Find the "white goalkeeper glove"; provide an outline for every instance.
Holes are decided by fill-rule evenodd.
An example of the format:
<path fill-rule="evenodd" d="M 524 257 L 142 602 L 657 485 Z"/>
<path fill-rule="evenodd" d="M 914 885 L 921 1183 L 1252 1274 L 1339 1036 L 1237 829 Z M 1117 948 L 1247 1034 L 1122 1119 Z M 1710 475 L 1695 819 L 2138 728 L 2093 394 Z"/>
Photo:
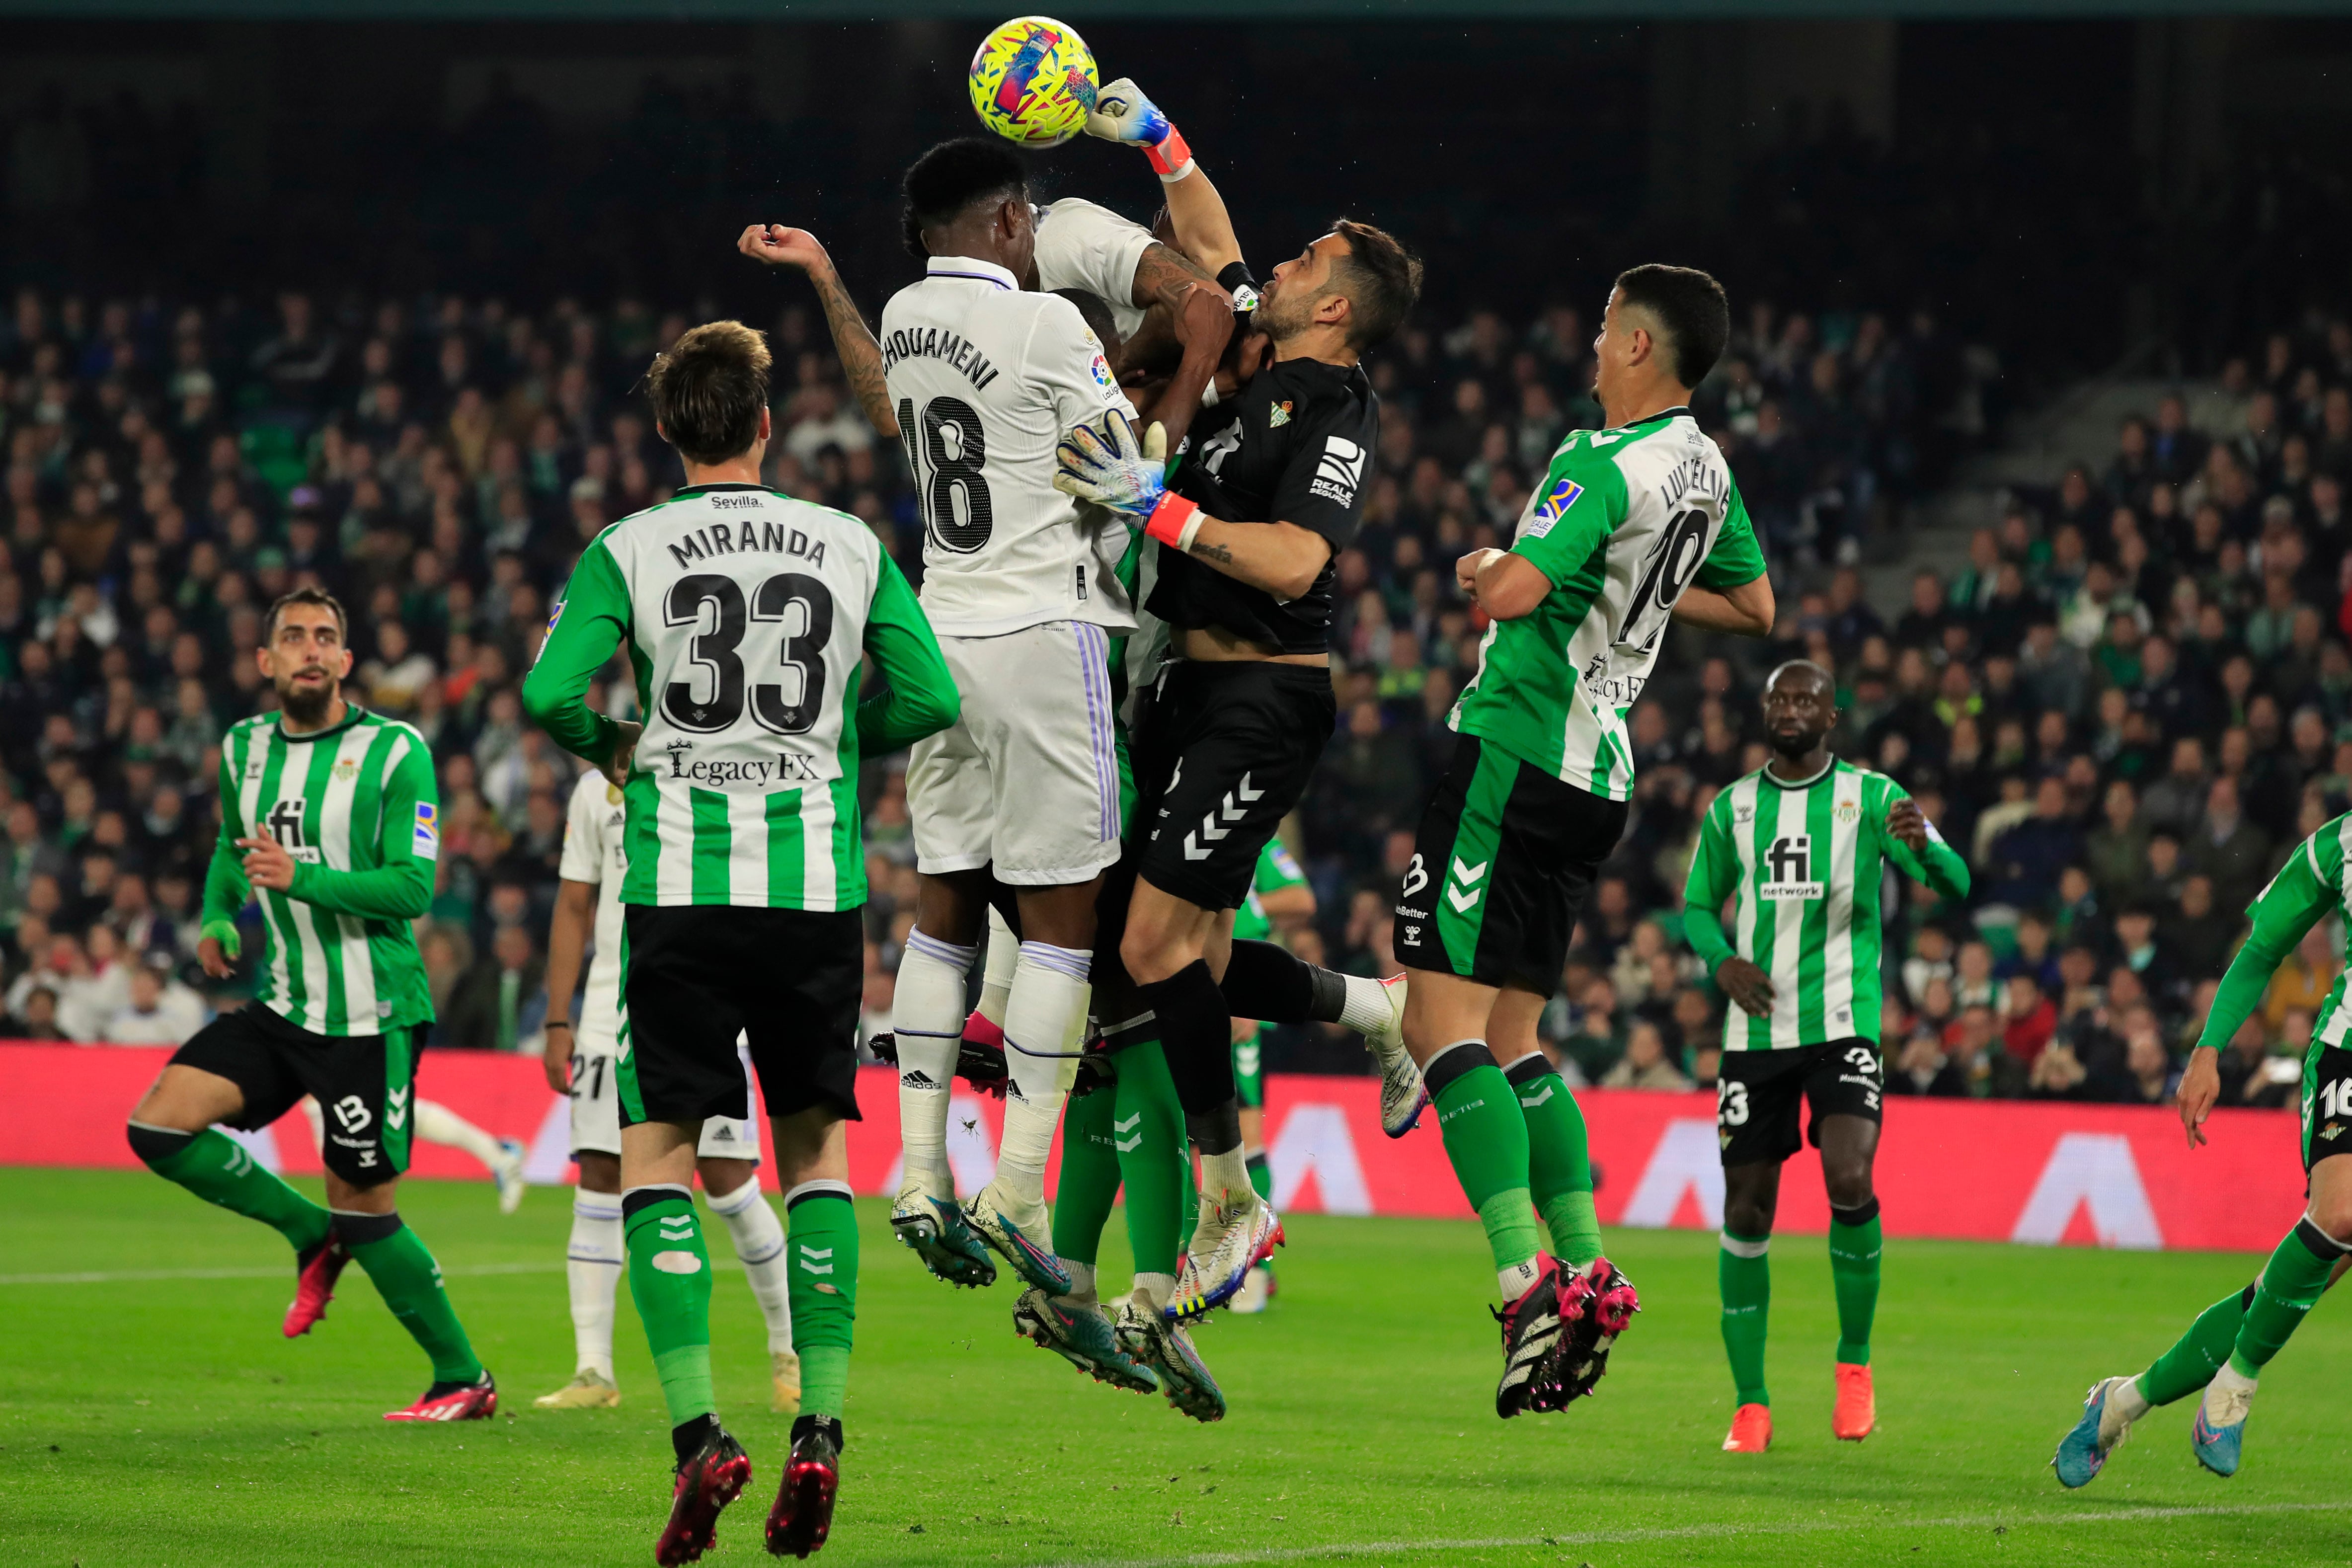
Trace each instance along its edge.
<path fill-rule="evenodd" d="M 1086 132 L 1097 138 L 1142 147 L 1163 183 L 1173 183 L 1192 172 L 1193 159 L 1182 135 L 1131 79 L 1124 77 L 1097 89 L 1095 110 L 1087 116 Z"/>
<path fill-rule="evenodd" d="M 1196 504 L 1165 489 L 1167 439 L 1163 426 L 1154 422 L 1138 440 L 1134 422 L 1115 409 L 1108 413 L 1100 427 L 1078 425 L 1057 446 L 1055 487 L 1074 499 L 1115 510 L 1139 522 L 1149 534 L 1181 551 L 1188 549 L 1201 528 L 1202 516 Z"/>

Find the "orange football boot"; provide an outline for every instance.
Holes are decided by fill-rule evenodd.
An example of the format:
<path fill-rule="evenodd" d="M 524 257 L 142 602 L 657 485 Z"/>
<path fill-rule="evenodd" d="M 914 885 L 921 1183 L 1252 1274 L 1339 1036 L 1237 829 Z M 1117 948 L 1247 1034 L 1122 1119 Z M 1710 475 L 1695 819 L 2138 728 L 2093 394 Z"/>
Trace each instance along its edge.
<path fill-rule="evenodd" d="M 1840 1363 L 1835 1366 L 1836 1396 L 1832 1417 L 1832 1432 L 1838 1439 L 1858 1441 L 1869 1436 L 1874 1428 L 1874 1396 L 1871 1367 Z"/>
<path fill-rule="evenodd" d="M 1769 1448 L 1771 1437 L 1771 1415 L 1768 1405 L 1751 1403 L 1740 1405 L 1736 1412 L 1730 1430 L 1722 1446 L 1725 1452 L 1762 1454 Z"/>

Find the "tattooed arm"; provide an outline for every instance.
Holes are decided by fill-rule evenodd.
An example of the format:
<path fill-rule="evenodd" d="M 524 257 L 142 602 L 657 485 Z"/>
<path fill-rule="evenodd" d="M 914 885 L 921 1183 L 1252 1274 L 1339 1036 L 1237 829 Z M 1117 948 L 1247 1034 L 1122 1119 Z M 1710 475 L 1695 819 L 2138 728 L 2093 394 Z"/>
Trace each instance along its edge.
<path fill-rule="evenodd" d="M 806 231 L 776 225 L 752 225 L 739 238 L 739 251 L 768 266 L 789 265 L 803 270 L 819 297 L 838 356 L 860 407 L 869 425 L 882 437 L 896 440 L 899 432 L 887 393 L 877 341 L 842 281 L 823 245 Z"/>
<path fill-rule="evenodd" d="M 1146 310 L 1157 303 L 1166 303 L 1172 310 L 1180 306 L 1186 290 L 1199 283 L 1217 291 L 1230 310 L 1231 299 L 1201 265 L 1172 247 L 1155 241 L 1145 249 L 1137 265 L 1133 287 L 1132 304 Z"/>

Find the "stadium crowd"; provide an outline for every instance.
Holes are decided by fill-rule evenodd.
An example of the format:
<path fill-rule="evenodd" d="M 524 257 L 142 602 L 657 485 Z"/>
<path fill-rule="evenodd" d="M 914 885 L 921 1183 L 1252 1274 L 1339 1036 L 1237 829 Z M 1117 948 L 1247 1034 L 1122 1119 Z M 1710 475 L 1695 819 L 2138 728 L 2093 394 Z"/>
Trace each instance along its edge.
<path fill-rule="evenodd" d="M 1701 420 L 1726 447 L 1782 585 L 1783 624 L 1764 647 L 1677 633 L 1633 721 L 1640 777 L 1633 825 L 1596 889 L 1544 1032 L 1579 1081 L 1654 1089 L 1711 1082 L 1723 1002 L 1679 936 L 1680 888 L 1696 822 L 1715 790 L 1761 763 L 1755 692 L 1774 660 L 1805 654 L 1836 671 L 1844 714 L 1838 749 L 1905 782 L 1976 870 L 1968 910 L 1906 889 L 1887 952 L 1885 1042 L 1891 1092 L 2159 1100 L 2241 930 L 2240 911 L 2286 850 L 2352 797 L 2352 660 L 2343 489 L 2352 479 L 2352 326 L 2278 337 L 2224 382 L 2237 394 L 2223 427 L 2194 429 L 2179 397 L 2125 426 L 2113 463 L 2017 501 L 1953 582 L 1923 573 L 1902 606 L 1867 603 L 1856 554 L 1936 480 L 1969 361 L 1929 317 L 1754 309 L 1699 398 Z M 584 541 L 679 481 L 632 391 L 646 362 L 688 319 L 635 300 L 526 312 L 494 300 L 331 301 L 303 294 L 176 306 L 21 293 L 0 321 L 0 900 L 5 1036 L 124 1043 L 183 1039 L 222 996 L 192 962 L 224 727 L 272 700 L 247 652 L 276 595 L 315 580 L 350 608 L 355 700 L 417 725 L 439 759 L 444 832 L 437 895 L 421 935 L 446 1047 L 530 1050 L 544 1011 L 541 960 L 574 763 L 525 721 L 517 695 L 557 590 Z M 1566 430 L 1599 423 L 1588 387 L 1591 320 L 1559 303 L 1527 320 L 1484 309 L 1409 331 L 1374 363 L 1386 416 L 1363 535 L 1340 559 L 1340 727 L 1293 832 L 1322 913 L 1292 939 L 1312 958 L 1362 973 L 1392 971 L 1388 910 L 1423 800 L 1445 764 L 1449 702 L 1476 668 L 1480 632 L 1453 586 L 1455 556 L 1507 539 L 1527 491 Z M 862 517 L 918 580 L 921 543 L 899 457 L 863 425 L 814 314 L 789 305 L 776 318 L 774 485 Z M 868 1016 L 880 1026 L 913 905 L 912 852 L 898 764 L 868 760 Z M 2338 963 L 2324 930 L 2285 968 L 2224 1069 L 2231 1102 L 2276 1102 L 2293 1090 L 2266 1057 L 2298 1046 Z M 1351 1039 L 1281 1030 L 1268 1045 L 1274 1068 L 1363 1071 Z M 633 695 L 618 681 L 596 699 L 625 712 Z"/>

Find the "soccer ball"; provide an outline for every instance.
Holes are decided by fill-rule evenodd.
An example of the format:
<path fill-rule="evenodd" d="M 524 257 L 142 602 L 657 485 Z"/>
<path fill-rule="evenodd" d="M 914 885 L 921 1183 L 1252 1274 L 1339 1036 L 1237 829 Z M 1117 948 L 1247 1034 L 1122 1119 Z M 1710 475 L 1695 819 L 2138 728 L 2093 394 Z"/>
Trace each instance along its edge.
<path fill-rule="evenodd" d="M 1095 61 L 1084 40 L 1068 25 L 1045 16 L 1024 16 L 1007 22 L 988 34 L 972 58 L 969 71 L 969 91 L 976 113 L 989 130 L 1019 144 L 1040 148 L 1059 145 L 1078 133 L 1094 107 L 1098 84 Z"/>

